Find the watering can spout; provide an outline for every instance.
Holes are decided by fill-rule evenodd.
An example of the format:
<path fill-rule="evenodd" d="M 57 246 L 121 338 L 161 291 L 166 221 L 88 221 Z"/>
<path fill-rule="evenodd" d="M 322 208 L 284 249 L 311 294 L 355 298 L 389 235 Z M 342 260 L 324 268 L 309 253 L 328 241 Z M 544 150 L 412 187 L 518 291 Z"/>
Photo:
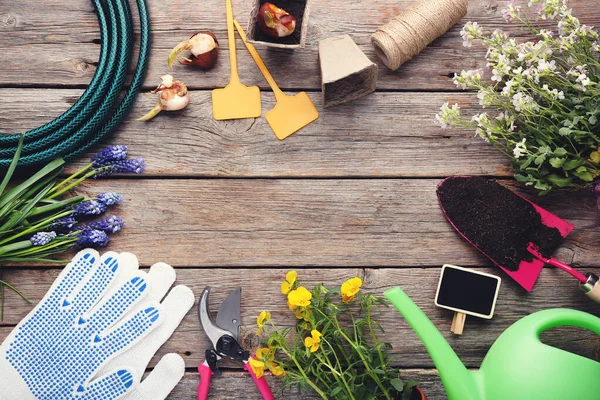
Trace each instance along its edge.
<path fill-rule="evenodd" d="M 421 339 L 433 360 L 438 370 L 446 391 L 449 400 L 480 400 L 481 396 L 474 375 L 466 368 L 442 335 L 428 318 L 414 302 L 398 287 L 385 292 L 384 294 L 402 315 Z"/>

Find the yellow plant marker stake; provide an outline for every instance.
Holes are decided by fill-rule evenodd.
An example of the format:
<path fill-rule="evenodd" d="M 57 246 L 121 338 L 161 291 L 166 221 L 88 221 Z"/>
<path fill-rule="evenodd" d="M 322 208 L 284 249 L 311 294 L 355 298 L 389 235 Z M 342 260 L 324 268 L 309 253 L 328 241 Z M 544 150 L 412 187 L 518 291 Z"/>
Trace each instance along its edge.
<path fill-rule="evenodd" d="M 245 33 L 237 21 L 235 19 L 234 22 L 239 34 L 258 67 L 261 71 L 273 91 L 276 98 L 276 104 L 274 108 L 266 113 L 266 118 L 273 131 L 278 139 L 282 140 L 314 121 L 319 117 L 319 113 L 306 92 L 299 93 L 294 96 L 285 95 L 278 86 L 253 45 L 247 42 Z"/>
<path fill-rule="evenodd" d="M 260 117 L 262 112 L 261 107 L 260 89 L 256 86 L 248 87 L 242 84 L 238 74 L 233 19 L 233 14 L 231 0 L 226 0 L 226 6 L 228 37 L 231 71 L 230 83 L 224 89 L 215 89 L 212 93 L 213 115 L 216 120 L 223 120 L 249 118 L 256 118 Z"/>

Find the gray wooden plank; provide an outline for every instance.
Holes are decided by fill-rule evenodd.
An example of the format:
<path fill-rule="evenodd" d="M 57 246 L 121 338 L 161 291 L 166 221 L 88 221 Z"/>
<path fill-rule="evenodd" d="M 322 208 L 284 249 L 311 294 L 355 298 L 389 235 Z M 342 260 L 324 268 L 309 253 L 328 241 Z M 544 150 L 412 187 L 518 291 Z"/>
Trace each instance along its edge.
<path fill-rule="evenodd" d="M 258 400 L 262 399 L 252 381 L 245 372 L 225 371 L 222 377 L 212 379 L 209 395 L 210 399 L 227 399 L 236 400 L 242 398 L 249 400 Z M 429 400 L 441 400 L 447 398 L 436 370 L 422 369 L 407 369 L 402 371 L 402 377 L 406 379 L 413 379 L 419 381 L 424 392 Z M 276 399 L 297 400 L 305 399 L 310 400 L 320 399 L 320 397 L 305 392 L 301 392 L 294 388 L 283 388 L 280 379 L 266 374 L 267 381 Z M 187 372 L 182 380 L 167 399 L 189 399 L 197 397 L 198 373 Z"/>
<path fill-rule="evenodd" d="M 488 261 L 459 237 L 441 213 L 435 191 L 439 180 L 408 179 L 278 180 L 248 179 L 170 180 L 121 179 L 92 181 L 82 188 L 82 193 L 91 196 L 104 191 L 119 191 L 125 199 L 122 205 L 112 211 L 126 220 L 125 230 L 115 236 L 115 247 L 139 254 L 143 263 L 151 263 L 159 256 L 177 266 L 253 266 L 260 267 L 283 266 L 334 266 L 338 267 L 433 266 L 449 262 L 465 265 L 489 265 Z M 598 266 L 598 258 L 595 251 L 600 240 L 597 230 L 598 213 L 592 194 L 575 193 L 533 198 L 537 203 L 573 223 L 576 228 L 561 248 L 564 261 L 585 266 Z"/>
<path fill-rule="evenodd" d="M 258 176 L 265 177 L 320 177 L 341 176 L 364 177 L 431 177 L 459 174 L 479 174 L 499 176 L 511 176 L 509 160 L 470 131 L 444 130 L 433 122 L 434 115 L 445 101 L 460 103 L 466 114 L 474 113 L 478 107 L 475 95 L 463 93 L 376 93 L 345 105 L 322 110 L 318 120 L 284 141 L 278 141 L 264 118 L 229 121 L 215 121 L 212 117 L 211 93 L 207 91 L 191 91 L 191 105 L 179 113 L 165 113 L 146 123 L 134 121 L 134 118 L 145 114 L 157 101 L 156 95 L 141 95 L 128 118 L 104 144 L 128 144 L 133 156 L 143 156 L 147 162 L 146 175 L 225 176 L 230 177 Z M 0 89 L 0 96 L 11 96 L 13 100 L 0 109 L 0 130 L 19 132 L 37 127 L 59 115 L 76 101 L 82 90 L 14 89 Z M 262 92 L 264 114 L 274 106 L 274 99 L 271 93 Z M 86 164 L 91 153 L 79 159 L 70 169 Z M 321 101 L 318 94 L 311 93 L 311 97 L 320 109 Z M 21 95 L 13 96 L 17 90 Z"/>
<path fill-rule="evenodd" d="M 499 275 L 503 280 L 494 318 L 490 321 L 467 317 L 464 335 L 458 337 L 450 332 L 452 313 L 435 307 L 433 303 L 440 268 L 331 269 L 315 268 L 311 269 L 298 269 L 299 282 L 309 288 L 320 282 L 331 288 L 354 276 L 361 276 L 364 281 L 363 289 L 380 295 L 387 289 L 399 285 L 431 319 L 468 367 L 478 367 L 490 346 L 506 328 L 519 319 L 533 312 L 554 307 L 567 307 L 581 310 L 600 316 L 600 305 L 594 303 L 577 289 L 577 283 L 562 272 L 550 269 L 543 272 L 532 293 L 528 294 L 496 269 L 483 267 L 482 271 Z M 295 323 L 295 316 L 288 310 L 285 298 L 280 292 L 280 283 L 285 277 L 286 269 L 181 269 L 177 270 L 177 283 L 187 284 L 198 297 L 206 285 L 212 286 L 211 305 L 218 305 L 234 287 L 242 286 L 242 323 L 240 336 L 245 347 L 252 349 L 258 348 L 260 339 L 256 337 L 256 318 L 261 310 L 270 310 L 275 323 L 283 329 Z M 396 359 L 395 364 L 403 368 L 431 368 L 433 364 L 425 348 L 416 335 L 394 308 L 380 310 L 374 316 L 387 332 L 381 337 L 393 345 L 391 353 Z M 155 364 L 162 355 L 171 352 L 179 353 L 185 359 L 187 367 L 194 368 L 202 361 L 209 342 L 199 326 L 194 306 L 168 342 L 161 349 L 150 365 Z M 547 343 L 600 361 L 600 342 L 594 334 L 584 329 L 551 329 L 542 338 Z M 60 270 L 54 269 L 29 270 L 5 269 L 3 278 L 16 285 L 35 302 L 39 301 Z M 0 329 L 0 340 L 4 339 L 13 327 L 32 307 L 10 293 L 7 297 L 7 313 Z M 224 359 L 222 366 L 232 368 L 241 367 Z M 154 260 L 170 261 L 166 255 L 157 256 Z M 583 272 L 598 270 L 583 268 Z"/>
<path fill-rule="evenodd" d="M 393 0 L 338 2 L 315 0 L 312 7 L 308 48 L 294 52 L 260 48 L 259 50 L 281 86 L 290 89 L 318 89 L 320 86 L 316 44 L 320 39 L 339 34 L 350 34 L 369 58 L 379 64 L 379 89 L 423 89 L 434 90 L 455 88 L 448 76 L 464 68 L 485 68 L 483 48 L 463 49 L 459 31 L 463 23 L 469 20 L 476 20 L 491 30 L 500 28 L 512 35 L 519 35 L 519 29 L 504 23 L 500 12 L 506 3 L 500 0 L 476 0 L 469 2 L 469 14 L 448 33 L 436 41 L 415 59 L 394 72 L 389 70 L 378 60 L 370 43 L 370 36 L 377 28 L 411 4 L 413 0 Z M 4 56 L 0 85 L 12 85 L 19 83 L 51 85 L 88 84 L 95 69 L 93 62 L 97 59 L 99 32 L 90 1 L 73 4 L 64 0 L 47 1 L 43 8 L 22 0 L 7 4 L 0 12 L 4 22 L 0 27 L 0 32 L 11 33 L 0 37 L 0 50 Z M 223 86 L 227 83 L 228 68 L 224 5 L 221 0 L 209 0 L 198 4 L 195 0 L 177 1 L 150 1 L 149 6 L 153 28 L 152 58 L 146 88 L 150 87 L 167 71 L 166 58 L 170 49 L 199 29 L 210 29 L 218 36 L 223 52 L 217 68 L 207 73 L 178 67 L 173 71 L 193 88 L 211 88 Z M 238 40 L 240 72 L 244 83 L 266 85 L 251 59 Z M 598 25 L 600 18 L 600 12 L 593 2 L 578 0 L 570 3 L 584 23 Z M 252 2 L 234 1 L 235 16 L 244 24 L 247 20 Z"/>

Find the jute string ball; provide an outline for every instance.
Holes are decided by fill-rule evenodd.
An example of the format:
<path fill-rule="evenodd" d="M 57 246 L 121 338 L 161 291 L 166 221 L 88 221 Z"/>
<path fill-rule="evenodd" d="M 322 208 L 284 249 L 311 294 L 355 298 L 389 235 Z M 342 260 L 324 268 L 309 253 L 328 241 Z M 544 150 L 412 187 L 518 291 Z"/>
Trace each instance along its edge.
<path fill-rule="evenodd" d="M 395 70 L 420 52 L 433 41 L 445 33 L 462 18 L 467 14 L 468 0 L 422 0 L 417 4 L 395 17 L 391 21 L 377 29 L 372 36 L 372 42 L 379 57 L 388 68 Z"/>

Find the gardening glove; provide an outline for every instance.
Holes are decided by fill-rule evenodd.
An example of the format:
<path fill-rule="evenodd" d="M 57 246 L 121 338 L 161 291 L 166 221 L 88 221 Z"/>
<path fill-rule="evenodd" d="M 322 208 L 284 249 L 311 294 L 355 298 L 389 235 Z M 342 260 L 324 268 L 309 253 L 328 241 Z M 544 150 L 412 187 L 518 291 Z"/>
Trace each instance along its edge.
<path fill-rule="evenodd" d="M 95 250 L 80 251 L 61 273 L 39 304 L 25 317 L 0 346 L 0 399 L 81 399 L 86 400 L 127 398 L 164 399 L 183 375 L 182 359 L 174 354 L 165 356 L 145 381 L 139 384 L 147 362 L 158 348 L 171 334 L 193 303 L 194 295 L 185 285 L 174 288 L 160 305 L 159 301 L 176 278 L 173 269 L 165 264 L 156 264 L 147 274 L 139 270 L 136 257 L 126 253 L 120 255 L 110 252 L 101 257 Z M 153 390 L 150 396 L 146 390 Z"/>

